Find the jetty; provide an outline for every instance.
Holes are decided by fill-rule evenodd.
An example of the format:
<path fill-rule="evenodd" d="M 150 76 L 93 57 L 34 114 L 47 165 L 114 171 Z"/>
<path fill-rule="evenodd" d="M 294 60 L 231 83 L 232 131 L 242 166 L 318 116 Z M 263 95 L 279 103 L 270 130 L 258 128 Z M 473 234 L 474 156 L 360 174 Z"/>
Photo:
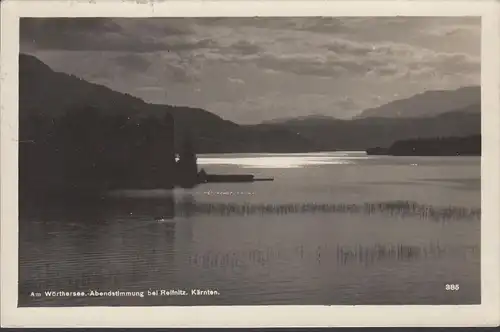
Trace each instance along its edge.
<path fill-rule="evenodd" d="M 247 182 L 269 181 L 273 181 L 273 178 L 255 178 L 255 176 L 251 174 L 206 174 L 202 169 L 198 174 L 199 183 L 239 183 L 244 182 L 249 183 Z"/>
<path fill-rule="evenodd" d="M 177 156 L 175 161 L 176 173 L 176 186 L 184 188 L 192 188 L 200 184 L 213 183 L 248 183 L 264 181 L 273 181 L 273 178 L 257 178 L 252 174 L 208 174 L 204 169 L 198 170 L 197 157 L 195 153 L 193 145 L 189 136 L 187 136 L 184 141 L 180 152 Z"/>

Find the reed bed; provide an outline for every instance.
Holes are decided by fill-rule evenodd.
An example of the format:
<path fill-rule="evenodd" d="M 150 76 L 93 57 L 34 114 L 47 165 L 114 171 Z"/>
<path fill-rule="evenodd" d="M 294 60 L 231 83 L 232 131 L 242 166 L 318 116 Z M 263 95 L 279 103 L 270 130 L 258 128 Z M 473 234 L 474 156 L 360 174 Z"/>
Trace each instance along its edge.
<path fill-rule="evenodd" d="M 217 268 L 245 268 L 253 266 L 263 266 L 282 263 L 289 264 L 295 261 L 330 266 L 343 266 L 355 264 L 367 266 L 388 263 L 406 262 L 455 257 L 466 259 L 472 257 L 479 257 L 479 246 L 449 246 L 436 243 L 431 243 L 427 245 L 387 244 L 361 245 L 323 245 L 312 247 L 301 245 L 293 247 L 283 248 L 250 249 L 246 250 L 225 252 L 209 251 L 189 256 L 189 265 L 200 268 L 208 269 Z"/>
<path fill-rule="evenodd" d="M 438 242 L 430 242 L 424 245 L 393 243 L 362 245 L 357 244 L 347 245 L 337 243 L 316 245 L 300 244 L 293 246 L 280 246 L 219 251 L 215 250 L 207 250 L 193 254 L 181 253 L 176 263 L 176 268 L 216 269 L 228 272 L 251 268 L 267 268 L 284 264 L 314 265 L 328 267 L 336 266 L 340 268 L 355 265 L 368 267 L 383 264 L 398 264 L 398 263 L 457 258 L 464 260 L 469 259 L 480 259 L 480 246 L 454 246 L 442 244 Z M 33 291 L 56 289 L 84 290 L 90 287 L 99 287 L 103 285 L 112 285 L 118 287 L 124 284 L 135 283 L 157 273 L 163 275 L 172 273 L 172 262 L 152 270 L 147 268 L 145 264 L 147 253 L 143 253 L 134 259 L 139 264 L 126 272 L 103 269 L 92 273 L 80 273 L 73 271 L 61 271 L 55 267 L 39 265 L 38 269 L 39 275 L 20 281 L 19 286 L 20 293 L 25 295 Z M 169 253 L 155 253 L 168 257 Z"/>
<path fill-rule="evenodd" d="M 462 219 L 475 220 L 480 220 L 481 216 L 481 209 L 452 206 L 442 207 L 420 204 L 415 202 L 405 201 L 395 201 L 393 202 L 370 203 L 360 204 L 333 204 L 311 203 L 266 204 L 236 203 L 217 203 L 197 202 L 194 204 L 176 204 L 175 213 L 178 216 L 198 214 L 203 214 L 223 216 L 285 215 L 298 214 L 363 214 L 367 215 L 378 214 L 384 214 L 392 217 L 407 218 L 416 218 L 434 220 L 458 220 Z"/>

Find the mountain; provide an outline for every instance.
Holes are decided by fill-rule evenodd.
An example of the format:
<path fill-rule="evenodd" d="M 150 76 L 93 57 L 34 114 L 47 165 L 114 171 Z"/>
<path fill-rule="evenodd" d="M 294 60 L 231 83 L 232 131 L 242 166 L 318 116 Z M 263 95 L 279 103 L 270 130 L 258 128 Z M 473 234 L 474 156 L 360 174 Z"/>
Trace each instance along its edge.
<path fill-rule="evenodd" d="M 104 114 L 127 116 L 138 121 L 164 117 L 167 112 L 174 120 L 175 150 L 187 135 L 192 136 L 197 153 L 244 153 L 257 152 L 282 153 L 345 150 L 364 150 L 374 147 L 387 147 L 399 140 L 419 138 L 467 136 L 481 134 L 481 108 L 478 87 L 463 88 L 455 91 L 443 91 L 427 92 L 405 100 L 394 102 L 377 109 L 386 111 L 380 113 L 367 110 L 366 114 L 373 113 L 372 115 L 351 120 L 343 120 L 317 115 L 288 119 L 282 119 L 255 125 L 240 125 L 224 119 L 203 109 L 165 105 L 150 104 L 128 94 L 119 93 L 101 85 L 91 83 L 71 75 L 56 72 L 35 57 L 21 54 L 19 59 L 20 77 L 19 111 L 21 140 L 34 124 L 29 118 L 35 116 L 58 117 L 90 106 Z M 414 107 L 420 112 L 418 117 L 389 117 L 383 116 L 397 110 L 395 105 L 400 105 L 405 112 Z M 427 108 L 420 108 L 414 105 L 432 105 Z"/>
<path fill-rule="evenodd" d="M 428 91 L 421 93 L 406 99 L 402 99 L 394 101 L 376 108 L 367 109 L 357 116 L 357 119 L 374 117 L 395 118 L 413 118 L 427 116 L 433 116 L 452 111 L 458 109 L 462 109 L 471 105 L 480 104 L 481 100 L 481 90 L 480 86 L 472 86 L 468 87 L 463 87 L 456 90 L 450 90 Z M 473 111 L 478 111 L 474 107 Z"/>
<path fill-rule="evenodd" d="M 440 137 L 420 139 L 414 139 L 397 141 L 388 148 L 382 148 L 378 147 L 369 149 L 366 151 L 368 155 L 381 155 L 404 156 L 481 156 L 481 135 L 471 135 L 473 136 L 457 137 Z"/>
<path fill-rule="evenodd" d="M 335 120 L 335 118 L 328 116 L 320 114 L 316 114 L 318 115 L 308 115 L 296 117 L 288 117 L 278 118 L 262 122 L 261 124 L 278 124 L 285 123 L 300 122 L 304 121 L 313 122 L 319 123 L 325 121 Z"/>
<path fill-rule="evenodd" d="M 374 147 L 387 147 L 400 140 L 419 138 L 445 137 L 457 137 L 481 134 L 481 124 L 480 105 L 476 104 L 467 107 L 433 116 L 414 118 L 386 118 L 380 117 L 349 120 L 340 120 L 334 118 L 319 120 L 312 118 L 295 119 L 270 125 L 298 133 L 313 142 L 323 150 L 363 150 Z"/>
<path fill-rule="evenodd" d="M 91 83 L 75 76 L 55 71 L 34 56 L 20 53 L 19 62 L 19 112 L 21 123 L 25 123 L 29 126 L 29 118 L 35 116 L 53 117 L 58 118 L 69 112 L 74 112 L 83 108 L 91 107 L 106 115 L 118 115 L 127 116 L 139 119 L 150 118 L 162 118 L 166 112 L 172 115 L 175 125 L 175 143 L 177 149 L 186 135 L 193 136 L 197 153 L 252 152 L 300 152 L 317 150 L 312 143 L 300 135 L 290 132 L 284 128 L 244 126 L 225 120 L 214 114 L 202 109 L 197 108 L 152 104 L 147 103 L 140 99 L 125 93 L 120 93 L 102 85 Z"/>
<path fill-rule="evenodd" d="M 125 94 L 118 93 L 104 86 L 90 83 L 75 76 L 63 73 L 56 72 L 35 57 L 28 55 L 20 54 L 19 61 L 19 97 L 20 117 L 35 114 L 58 117 L 64 115 L 68 110 L 72 110 L 84 106 L 92 106 L 104 111 L 108 114 L 113 113 L 128 115 L 134 114 L 141 108 L 143 109 L 145 104 L 141 99 Z"/>

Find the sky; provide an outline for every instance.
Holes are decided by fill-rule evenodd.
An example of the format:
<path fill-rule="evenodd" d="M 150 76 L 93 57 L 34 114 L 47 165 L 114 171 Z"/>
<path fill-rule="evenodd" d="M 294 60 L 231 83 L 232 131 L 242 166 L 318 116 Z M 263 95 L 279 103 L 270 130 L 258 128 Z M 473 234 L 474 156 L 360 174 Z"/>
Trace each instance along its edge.
<path fill-rule="evenodd" d="M 324 115 L 340 118 L 351 118 L 366 109 L 430 90 L 442 90 L 480 84 L 480 48 L 481 24 L 478 17 L 304 17 L 295 18 L 22 18 L 20 28 L 20 51 L 37 57 L 55 70 L 70 73 L 89 81 L 105 85 L 115 90 L 137 96 L 148 102 L 203 108 L 228 120 L 243 124 L 258 123 L 278 118 Z"/>

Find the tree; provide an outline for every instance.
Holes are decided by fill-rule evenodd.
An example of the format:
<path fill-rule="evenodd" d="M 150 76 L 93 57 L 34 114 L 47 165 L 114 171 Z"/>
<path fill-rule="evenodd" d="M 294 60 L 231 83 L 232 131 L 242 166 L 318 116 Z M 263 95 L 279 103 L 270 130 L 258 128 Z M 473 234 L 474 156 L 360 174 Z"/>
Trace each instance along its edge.
<path fill-rule="evenodd" d="M 188 188 L 194 187 L 197 183 L 198 172 L 197 165 L 197 159 L 192 141 L 189 135 L 186 135 L 184 139 L 177 163 L 177 172 L 179 179 L 179 184 L 181 187 Z"/>

